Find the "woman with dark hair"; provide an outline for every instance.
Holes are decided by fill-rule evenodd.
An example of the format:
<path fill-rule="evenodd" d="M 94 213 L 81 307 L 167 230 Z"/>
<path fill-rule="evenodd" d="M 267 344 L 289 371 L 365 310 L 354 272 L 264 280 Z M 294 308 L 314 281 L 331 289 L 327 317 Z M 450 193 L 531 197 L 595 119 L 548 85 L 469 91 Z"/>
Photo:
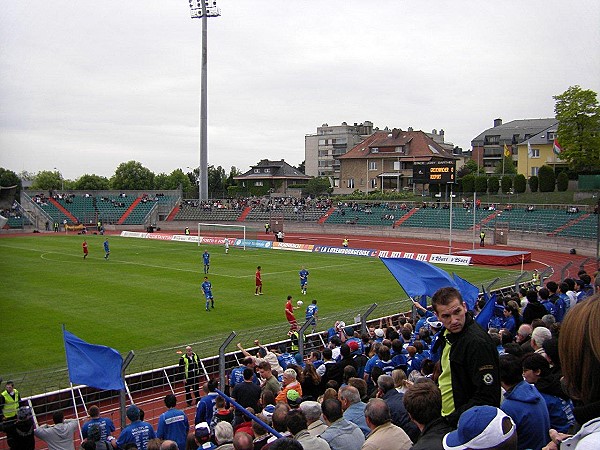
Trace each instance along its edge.
<path fill-rule="evenodd" d="M 573 406 L 571 401 L 561 387 L 560 379 L 552 374 L 549 363 L 545 357 L 540 354 L 535 353 L 524 356 L 522 360 L 523 376 L 528 383 L 534 384 L 544 399 L 547 407 L 550 418 L 550 424 L 552 428 L 564 433 L 568 432 L 575 421 L 572 410 Z"/>
<path fill-rule="evenodd" d="M 550 435 L 553 441 L 547 448 L 552 449 L 557 449 L 559 443 L 561 449 L 595 449 L 600 448 L 600 304 L 600 295 L 597 294 L 574 306 L 567 314 L 562 324 L 559 340 L 559 351 L 565 386 L 571 397 L 580 403 L 573 411 L 576 420 L 582 427 L 575 436 L 570 437 L 551 430 Z"/>
<path fill-rule="evenodd" d="M 303 400 L 311 400 L 316 401 L 319 396 L 323 393 L 320 383 L 321 383 L 321 378 L 314 367 L 312 363 L 306 363 L 306 364 L 303 370 L 303 379 L 301 383 L 303 395 Z"/>

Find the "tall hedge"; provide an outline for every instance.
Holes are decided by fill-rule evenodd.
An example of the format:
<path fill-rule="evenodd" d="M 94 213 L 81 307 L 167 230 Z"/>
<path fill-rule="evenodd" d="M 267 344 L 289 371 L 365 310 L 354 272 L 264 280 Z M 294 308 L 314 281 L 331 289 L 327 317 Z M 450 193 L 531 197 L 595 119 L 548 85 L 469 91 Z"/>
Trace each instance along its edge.
<path fill-rule="evenodd" d="M 568 175 L 566 171 L 561 171 L 557 178 L 557 189 L 559 192 L 563 192 L 567 191 L 569 183 L 569 179 Z"/>
<path fill-rule="evenodd" d="M 485 176 L 477 176 L 475 179 L 475 189 L 478 194 L 484 194 L 487 192 L 488 184 L 488 178 Z"/>
<path fill-rule="evenodd" d="M 475 184 L 475 176 L 471 174 L 462 177 L 462 186 L 463 192 L 467 193 L 471 193 L 474 192 Z"/>
<path fill-rule="evenodd" d="M 499 180 L 497 176 L 493 176 L 488 179 L 488 190 L 489 194 L 494 195 L 498 193 L 500 186 Z"/>
<path fill-rule="evenodd" d="M 502 193 L 506 194 L 510 191 L 513 186 L 513 177 L 509 175 L 506 175 L 501 178 L 501 187 Z"/>
<path fill-rule="evenodd" d="M 545 165 L 540 168 L 538 173 L 539 183 L 539 188 L 540 192 L 554 192 L 556 184 L 556 177 L 553 169 L 549 165 Z"/>
<path fill-rule="evenodd" d="M 538 191 L 539 183 L 539 178 L 536 176 L 531 176 L 528 181 L 530 189 L 531 192 L 534 193 Z"/>
<path fill-rule="evenodd" d="M 524 193 L 526 190 L 527 185 L 527 181 L 524 175 L 520 174 L 519 174 L 515 176 L 514 181 L 514 189 L 516 193 Z"/>

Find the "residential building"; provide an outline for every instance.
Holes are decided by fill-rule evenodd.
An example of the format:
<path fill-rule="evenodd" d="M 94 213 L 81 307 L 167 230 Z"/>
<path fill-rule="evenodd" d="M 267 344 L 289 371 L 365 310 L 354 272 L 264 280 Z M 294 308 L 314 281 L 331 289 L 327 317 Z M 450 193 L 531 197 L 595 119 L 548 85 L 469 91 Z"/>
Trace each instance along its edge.
<path fill-rule="evenodd" d="M 364 139 L 373 133 L 373 123 L 369 121 L 365 121 L 364 123 L 349 125 L 345 122 L 340 125 L 330 126 L 326 123 L 317 128 L 317 134 L 310 134 L 305 136 L 305 171 L 306 175 L 314 177 L 329 177 L 331 185 L 335 187 L 339 184 L 340 163 L 338 158 Z"/>
<path fill-rule="evenodd" d="M 537 176 L 541 166 L 546 165 L 550 166 L 555 170 L 563 168 L 568 168 L 568 163 L 560 159 L 560 149 L 555 147 L 554 143 L 557 133 L 557 122 L 555 124 L 529 138 L 527 141 L 518 144 L 518 173 L 524 175 L 527 179 L 531 176 Z"/>
<path fill-rule="evenodd" d="M 519 146 L 524 143 L 532 137 L 546 130 L 557 126 L 557 120 L 553 118 L 546 118 L 544 119 L 530 119 L 514 120 L 505 124 L 502 123 L 502 119 L 495 119 L 493 127 L 486 130 L 481 133 L 471 141 L 472 151 L 472 159 L 476 161 L 480 166 L 484 167 L 486 173 L 493 173 L 496 166 L 502 164 L 505 144 L 512 155 L 513 161 L 520 161 L 519 154 Z"/>
<path fill-rule="evenodd" d="M 244 186 L 249 187 L 253 186 L 259 188 L 263 187 L 271 189 L 273 194 L 287 195 L 294 194 L 298 194 L 299 190 L 293 191 L 295 185 L 304 185 L 311 178 L 287 163 L 282 159 L 279 161 L 272 161 L 265 159 L 251 167 L 249 171 L 239 176 L 235 176 L 234 180 L 240 181 Z"/>
<path fill-rule="evenodd" d="M 374 190 L 387 191 L 399 191 L 412 187 L 413 163 L 426 161 L 456 159 L 450 151 L 446 150 L 423 131 L 403 131 L 398 128 L 391 131 L 377 131 L 339 158 L 341 164 L 340 171 L 340 183 L 333 193 L 342 194 L 353 193 L 356 189 L 366 193 Z"/>

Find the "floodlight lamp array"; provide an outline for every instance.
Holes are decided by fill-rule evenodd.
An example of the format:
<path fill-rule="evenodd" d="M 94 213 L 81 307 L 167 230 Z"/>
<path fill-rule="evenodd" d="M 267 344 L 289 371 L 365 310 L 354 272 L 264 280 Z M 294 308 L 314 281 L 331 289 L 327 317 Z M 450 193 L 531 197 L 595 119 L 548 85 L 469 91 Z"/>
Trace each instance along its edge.
<path fill-rule="evenodd" d="M 220 9 L 216 5 L 216 0 L 204 0 L 206 12 L 206 17 L 217 17 L 221 15 Z M 203 18 L 202 5 L 202 0 L 189 0 L 189 4 L 191 12 L 191 18 Z"/>

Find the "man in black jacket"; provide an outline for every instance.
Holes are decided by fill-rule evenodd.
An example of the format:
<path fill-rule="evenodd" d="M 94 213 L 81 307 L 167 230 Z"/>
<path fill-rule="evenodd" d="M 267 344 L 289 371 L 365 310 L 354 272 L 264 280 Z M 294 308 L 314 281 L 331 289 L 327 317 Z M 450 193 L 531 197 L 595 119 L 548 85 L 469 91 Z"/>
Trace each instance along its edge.
<path fill-rule="evenodd" d="M 501 393 L 499 374 L 499 356 L 495 345 L 490 337 L 474 320 L 461 296 L 460 292 L 454 288 L 449 287 L 439 289 L 432 298 L 433 307 L 444 328 L 442 337 L 436 341 L 433 352 L 441 351 L 441 366 L 442 372 L 438 380 L 442 396 L 442 414 L 452 426 L 456 426 L 461 413 L 473 406 L 482 405 L 499 406 Z"/>

